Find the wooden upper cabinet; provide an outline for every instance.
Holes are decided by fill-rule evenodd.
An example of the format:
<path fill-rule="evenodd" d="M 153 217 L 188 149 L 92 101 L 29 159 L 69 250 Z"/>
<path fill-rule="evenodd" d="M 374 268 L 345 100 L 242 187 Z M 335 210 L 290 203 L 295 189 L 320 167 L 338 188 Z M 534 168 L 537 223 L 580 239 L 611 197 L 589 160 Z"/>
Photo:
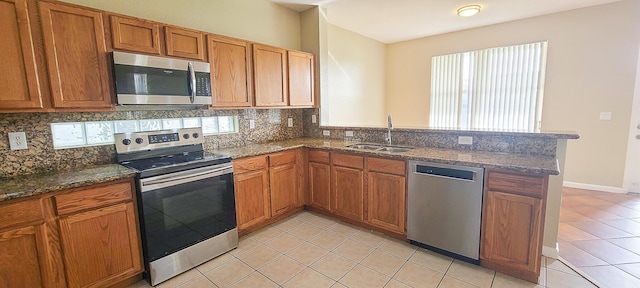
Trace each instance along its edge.
<path fill-rule="evenodd" d="M 57 108 L 101 108 L 112 107 L 113 103 L 110 86 L 108 59 L 102 13 L 92 10 L 84 9 L 51 2 L 39 2 L 45 47 L 53 104 Z"/>
<path fill-rule="evenodd" d="M 204 46 L 204 36 L 202 32 L 167 26 L 165 29 L 165 34 L 166 50 L 167 56 L 173 56 L 194 59 L 204 61 L 205 57 Z"/>
<path fill-rule="evenodd" d="M 31 29 L 31 23 L 28 15 L 27 0 L 2 0 L 0 3 L 0 35 L 2 35 L 2 41 L 0 41 L 0 62 L 2 65 L 0 72 L 0 110 L 6 110 L 26 108 L 43 108 L 42 99 L 37 71 L 38 68 L 35 61 L 34 46 Z"/>
<path fill-rule="evenodd" d="M 212 87 L 213 107 L 246 107 L 251 106 L 252 102 L 251 91 L 251 51 L 249 42 L 223 37 L 209 35 L 207 39 L 208 43 L 208 57 L 211 67 L 211 79 Z"/>
<path fill-rule="evenodd" d="M 112 39 L 113 48 L 119 50 L 124 50 L 159 55 L 161 54 L 160 39 L 160 24 L 143 20 L 112 15 L 110 18 Z"/>
<path fill-rule="evenodd" d="M 255 104 L 257 106 L 269 107 L 270 106 L 288 106 L 287 78 L 286 49 L 262 45 L 254 44 L 253 49 L 254 90 Z"/>
<path fill-rule="evenodd" d="M 315 102 L 315 71 L 314 58 L 313 54 L 296 51 L 288 51 L 288 68 L 289 90 L 289 106 L 314 106 Z"/>

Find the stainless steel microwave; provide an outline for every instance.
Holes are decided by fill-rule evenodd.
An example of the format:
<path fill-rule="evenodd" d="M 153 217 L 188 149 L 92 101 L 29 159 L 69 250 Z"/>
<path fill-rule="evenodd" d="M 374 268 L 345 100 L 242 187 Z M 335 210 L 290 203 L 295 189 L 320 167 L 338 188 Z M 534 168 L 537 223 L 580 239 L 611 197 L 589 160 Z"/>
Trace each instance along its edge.
<path fill-rule="evenodd" d="M 112 58 L 115 87 L 118 105 L 207 105 L 212 103 L 211 91 L 210 68 L 209 63 L 143 55 L 120 52 L 113 52 Z"/>

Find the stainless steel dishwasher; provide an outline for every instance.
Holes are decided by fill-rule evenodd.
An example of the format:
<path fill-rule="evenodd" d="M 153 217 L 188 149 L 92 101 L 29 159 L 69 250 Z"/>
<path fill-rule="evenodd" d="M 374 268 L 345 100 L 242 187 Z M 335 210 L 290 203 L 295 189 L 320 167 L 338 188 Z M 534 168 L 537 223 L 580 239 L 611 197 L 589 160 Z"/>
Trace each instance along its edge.
<path fill-rule="evenodd" d="M 479 252 L 484 168 L 458 166 L 417 161 L 410 161 L 410 173 L 408 179 L 408 204 L 407 235 L 412 244 L 418 245 L 434 251 L 472 263 L 479 264 Z"/>

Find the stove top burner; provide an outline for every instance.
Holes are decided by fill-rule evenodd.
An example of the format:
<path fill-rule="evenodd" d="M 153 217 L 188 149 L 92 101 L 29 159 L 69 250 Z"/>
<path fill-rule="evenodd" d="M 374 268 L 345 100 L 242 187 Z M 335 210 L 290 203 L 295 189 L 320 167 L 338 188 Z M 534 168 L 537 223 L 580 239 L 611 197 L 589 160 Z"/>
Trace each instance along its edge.
<path fill-rule="evenodd" d="M 230 157 L 201 151 L 196 151 L 192 152 L 185 152 L 177 154 L 164 155 L 156 157 L 146 158 L 121 162 L 120 164 L 126 167 L 136 170 L 143 178 L 163 174 L 207 166 L 211 166 L 230 162 L 231 161 Z"/>

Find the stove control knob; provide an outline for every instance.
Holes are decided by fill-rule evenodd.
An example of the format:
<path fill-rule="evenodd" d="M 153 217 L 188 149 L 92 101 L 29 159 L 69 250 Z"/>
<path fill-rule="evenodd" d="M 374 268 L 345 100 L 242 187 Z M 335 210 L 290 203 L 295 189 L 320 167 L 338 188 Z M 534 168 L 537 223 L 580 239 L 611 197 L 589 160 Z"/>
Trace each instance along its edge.
<path fill-rule="evenodd" d="M 141 138 L 136 138 L 135 142 L 138 144 L 142 144 L 143 143 L 143 139 Z"/>
<path fill-rule="evenodd" d="M 199 133 L 194 133 L 192 134 L 193 138 L 198 138 L 200 136 Z"/>
<path fill-rule="evenodd" d="M 129 145 L 131 144 L 131 140 L 129 139 L 123 139 L 122 142 L 123 145 Z"/>
<path fill-rule="evenodd" d="M 184 133 L 186 134 L 183 134 L 183 138 L 185 139 L 189 139 L 190 135 L 188 133 Z"/>

